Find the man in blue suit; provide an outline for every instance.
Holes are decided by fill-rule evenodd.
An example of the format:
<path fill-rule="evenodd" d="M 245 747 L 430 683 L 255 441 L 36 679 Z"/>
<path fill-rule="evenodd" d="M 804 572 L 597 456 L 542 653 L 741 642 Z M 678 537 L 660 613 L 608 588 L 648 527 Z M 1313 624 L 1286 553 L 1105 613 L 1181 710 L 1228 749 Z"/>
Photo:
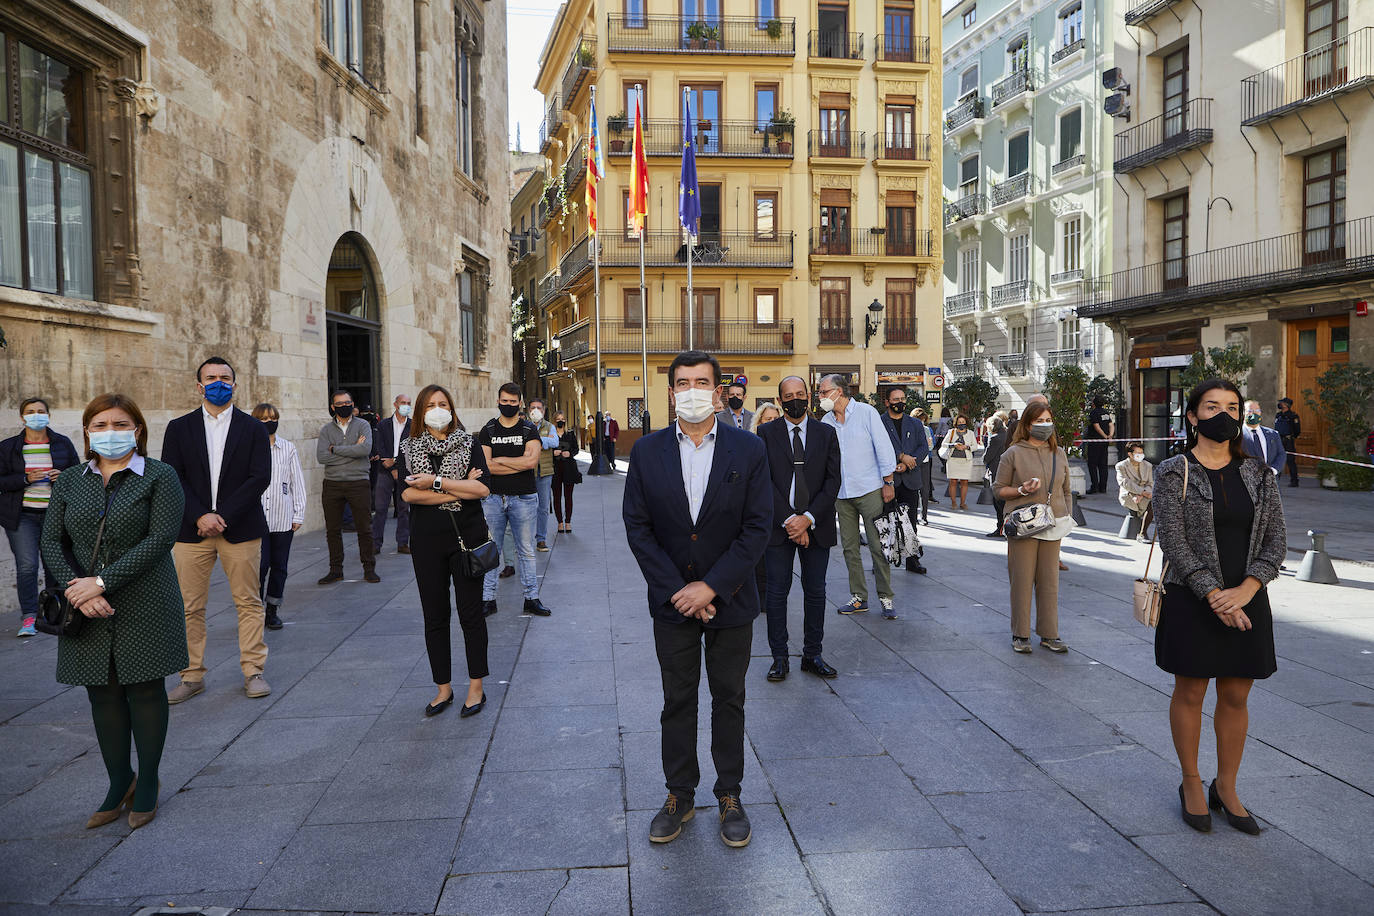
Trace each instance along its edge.
<path fill-rule="evenodd" d="M 1276 477 L 1282 474 L 1287 461 L 1287 453 L 1278 432 L 1271 428 L 1261 426 L 1262 415 L 1259 403 L 1253 400 L 1245 401 L 1245 410 L 1243 434 L 1243 443 L 1246 454 L 1261 459 L 1270 469 Z"/>
<path fill-rule="evenodd" d="M 649 827 L 651 842 L 670 843 L 694 814 L 695 791 L 700 778 L 696 751 L 698 695 L 703 649 L 712 702 L 712 754 L 717 773 L 715 787 L 722 840 L 731 848 L 748 845 L 752 829 L 739 801 L 744 762 L 744 699 L 754 620 L 761 608 L 753 572 L 766 547 L 774 514 L 764 443 L 756 436 L 717 422 L 713 408 L 721 372 L 717 359 L 699 350 L 679 354 L 669 367 L 670 397 L 678 422 L 637 440 L 631 454 L 622 507 L 627 539 L 646 581 L 664 693 L 661 747 L 668 797 Z"/>
<path fill-rule="evenodd" d="M 825 590 L 829 551 L 836 543 L 835 502 L 841 483 L 841 459 L 838 438 L 832 428 L 809 417 L 810 397 L 805 380 L 791 375 L 779 383 L 779 400 L 784 416 L 782 422 L 763 424 L 758 433 L 766 448 L 773 491 L 773 516 L 768 548 L 765 556 L 767 585 L 765 605 L 773 664 L 767 675 L 768 681 L 783 681 L 788 673 L 787 599 L 792 585 L 794 557 L 799 557 L 805 606 L 801 670 L 832 679 L 839 673 L 821 657 L 826 599 Z"/>
<path fill-rule="evenodd" d="M 921 504 L 928 497 L 924 477 L 928 466 L 926 460 L 930 453 L 929 443 L 922 420 L 907 414 L 907 392 L 903 386 L 893 386 L 886 394 L 887 412 L 882 415 L 883 423 L 897 455 L 898 465 L 894 478 L 896 500 L 906 507 L 914 531 L 919 524 L 918 514 L 928 516 L 928 503 Z M 928 573 L 917 555 L 907 558 L 905 565 L 908 571 L 923 574 Z"/>

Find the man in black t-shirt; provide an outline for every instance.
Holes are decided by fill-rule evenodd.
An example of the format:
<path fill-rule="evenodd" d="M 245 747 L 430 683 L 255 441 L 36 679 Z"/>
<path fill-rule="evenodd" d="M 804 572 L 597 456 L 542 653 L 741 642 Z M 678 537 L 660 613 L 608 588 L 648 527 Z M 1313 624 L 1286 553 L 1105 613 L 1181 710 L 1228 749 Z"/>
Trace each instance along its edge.
<path fill-rule="evenodd" d="M 510 526 L 515 541 L 519 573 L 524 595 L 524 613 L 548 617 L 551 612 L 539 601 L 535 557 L 535 541 L 538 501 L 535 471 L 542 446 L 536 426 L 519 417 L 522 395 L 521 389 L 513 383 L 506 383 L 499 389 L 498 404 L 500 415 L 487 423 L 477 435 L 476 441 L 482 448 L 489 472 L 488 481 L 490 495 L 483 500 L 483 508 L 492 540 L 498 545 L 504 544 L 506 528 Z M 485 574 L 483 591 L 484 611 L 488 616 L 497 612 L 496 595 L 500 570 L 493 569 Z"/>
<path fill-rule="evenodd" d="M 1087 494 L 1106 493 L 1108 485 L 1108 459 L 1109 449 L 1106 440 L 1112 439 L 1113 425 L 1111 412 L 1105 408 L 1105 398 L 1096 395 L 1092 401 L 1092 408 L 1089 413 L 1085 431 L 1084 455 L 1088 466 L 1090 482 Z"/>

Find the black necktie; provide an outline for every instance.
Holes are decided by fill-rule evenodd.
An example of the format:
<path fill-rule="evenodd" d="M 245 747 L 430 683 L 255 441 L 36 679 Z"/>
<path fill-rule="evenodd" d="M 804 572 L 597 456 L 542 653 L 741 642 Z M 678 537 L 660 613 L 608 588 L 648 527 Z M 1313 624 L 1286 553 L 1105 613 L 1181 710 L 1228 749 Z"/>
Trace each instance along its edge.
<path fill-rule="evenodd" d="M 793 507 L 795 513 L 800 515 L 805 513 L 809 507 L 810 496 L 804 474 L 805 454 L 799 426 L 794 426 L 792 431 L 793 435 L 792 445 L 793 451 L 794 486 Z"/>

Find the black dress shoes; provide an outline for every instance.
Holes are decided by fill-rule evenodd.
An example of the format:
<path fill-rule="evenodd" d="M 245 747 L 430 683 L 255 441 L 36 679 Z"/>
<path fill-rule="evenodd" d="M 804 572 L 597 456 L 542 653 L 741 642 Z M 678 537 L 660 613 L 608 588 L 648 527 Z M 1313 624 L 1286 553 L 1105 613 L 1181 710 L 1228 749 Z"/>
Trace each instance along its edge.
<path fill-rule="evenodd" d="M 775 659 L 767 674 L 767 680 L 774 682 L 780 682 L 786 679 L 789 672 L 789 662 L 785 657 L 779 659 Z"/>
<path fill-rule="evenodd" d="M 374 570 L 366 570 L 364 576 L 365 581 L 372 583 L 380 583 L 381 579 Z"/>
<path fill-rule="evenodd" d="M 654 843 L 669 843 L 680 835 L 684 823 L 692 819 L 695 813 L 693 796 L 680 796 L 670 793 L 663 806 L 650 822 L 650 841 Z"/>
<path fill-rule="evenodd" d="M 464 718 L 474 716 L 482 711 L 485 705 L 486 699 L 484 692 L 478 703 L 472 706 L 463 705 L 459 715 Z"/>
<path fill-rule="evenodd" d="M 536 599 L 525 599 L 523 609 L 523 613 L 537 616 L 546 617 L 551 616 L 551 610 L 544 606 L 540 600 Z"/>
<path fill-rule="evenodd" d="M 729 795 L 718 798 L 720 817 L 720 835 L 723 842 L 734 849 L 747 846 L 752 836 L 751 826 L 747 816 L 743 810 L 738 796 Z"/>
<path fill-rule="evenodd" d="M 1212 831 L 1212 820 L 1210 812 L 1199 815 L 1191 814 L 1187 809 L 1183 786 L 1182 782 L 1179 787 L 1179 794 L 1182 818 L 1185 823 L 1196 831 L 1207 833 Z"/>
<path fill-rule="evenodd" d="M 317 585 L 326 585 L 343 580 L 344 578 L 342 571 L 331 571 L 317 581 Z"/>
<path fill-rule="evenodd" d="M 507 564 L 502 570 L 498 578 L 508 578 L 515 575 L 515 569 L 513 565 Z"/>
<path fill-rule="evenodd" d="M 1239 816 L 1233 815 L 1225 806 L 1220 797 L 1214 780 L 1209 789 L 1209 807 L 1223 812 L 1228 823 L 1231 827 L 1251 835 L 1258 835 L 1262 832 L 1252 815 Z"/>
<path fill-rule="evenodd" d="M 914 557 L 909 557 L 904 564 L 907 571 L 919 574 L 927 574 L 928 570 L 921 564 L 918 558 Z"/>
<path fill-rule="evenodd" d="M 440 714 L 453 704 L 453 693 L 444 700 L 434 704 L 427 705 L 425 709 L 425 716 L 430 717 Z"/>
<path fill-rule="evenodd" d="M 488 617 L 498 613 L 498 606 L 496 600 L 483 600 L 483 614 Z"/>
<path fill-rule="evenodd" d="M 802 658 L 800 667 L 802 671 L 812 673 L 820 677 L 828 679 L 837 677 L 838 673 L 836 669 L 825 662 L 821 656 L 816 656 L 813 658 Z"/>
<path fill-rule="evenodd" d="M 265 610 L 265 627 L 270 630 L 278 630 L 282 629 L 284 625 L 277 612 L 277 605 L 267 604 Z"/>

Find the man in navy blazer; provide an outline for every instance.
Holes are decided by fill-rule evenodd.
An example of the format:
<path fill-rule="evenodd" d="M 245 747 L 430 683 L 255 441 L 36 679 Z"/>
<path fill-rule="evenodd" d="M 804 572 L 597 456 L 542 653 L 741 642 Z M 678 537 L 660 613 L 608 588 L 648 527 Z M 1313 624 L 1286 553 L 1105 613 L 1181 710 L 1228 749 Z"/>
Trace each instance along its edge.
<path fill-rule="evenodd" d="M 396 532 L 399 554 L 409 554 L 409 505 L 400 497 L 407 486 L 399 478 L 396 464 L 400 443 L 408 433 L 412 406 L 410 395 L 398 394 L 393 403 L 393 415 L 377 422 L 373 436 L 372 459 L 376 477 L 373 487 L 373 506 L 372 531 L 374 555 L 381 552 L 387 523 L 394 505 L 397 519 Z"/>
<path fill-rule="evenodd" d="M 883 423 L 897 456 L 898 468 L 894 476 L 896 500 L 906 506 L 913 529 L 919 525 L 918 515 L 928 516 L 928 503 L 921 505 L 928 495 L 924 477 L 930 451 L 924 425 L 921 420 L 907 413 L 908 405 L 907 390 L 902 386 L 894 386 L 888 389 L 886 396 L 887 411 L 882 415 Z M 907 571 L 923 574 L 927 572 L 919 557 L 913 556 L 906 559 Z"/>
<path fill-rule="evenodd" d="M 1258 401 L 1251 400 L 1245 402 L 1245 409 L 1243 433 L 1243 445 L 1246 454 L 1261 459 L 1270 469 L 1276 477 L 1282 474 L 1287 462 L 1287 452 L 1277 431 L 1271 428 L 1262 426 L 1262 412 Z"/>
<path fill-rule="evenodd" d="M 259 698 L 271 693 L 263 673 L 268 652 L 264 638 L 265 615 L 260 596 L 261 540 L 268 530 L 261 497 L 272 479 L 269 440 L 265 425 L 232 405 L 236 383 L 235 372 L 226 360 L 211 356 L 197 370 L 197 386 L 202 398 L 202 407 L 169 422 L 165 433 L 162 460 L 178 472 L 185 496 L 183 521 L 173 553 L 185 607 L 189 665 L 181 674 L 182 682 L 167 695 L 170 704 L 180 703 L 202 692 L 205 673 L 206 609 L 211 575 L 217 558 L 225 571 L 237 610 L 240 660 L 246 695 Z"/>
<path fill-rule="evenodd" d="M 836 544 L 835 501 L 841 485 L 841 453 L 835 430 L 809 416 L 810 394 L 805 380 L 792 375 L 779 382 L 779 400 L 784 416 L 781 422 L 764 424 L 758 431 L 767 451 L 772 491 L 773 513 L 771 532 L 765 557 L 767 585 L 765 603 L 768 625 L 768 638 L 773 661 L 767 676 L 769 681 L 784 681 L 789 671 L 787 617 L 787 603 L 793 576 L 794 557 L 800 558 L 803 593 L 804 621 L 801 669 L 825 678 L 835 678 L 838 672 L 821 658 L 826 600 L 825 587 L 830 548 Z"/>
<path fill-rule="evenodd" d="M 721 372 L 716 358 L 698 350 L 679 354 L 669 367 L 670 399 L 677 413 L 677 423 L 639 439 L 632 448 L 622 505 L 628 543 L 645 577 L 663 686 L 662 755 L 668 797 L 649 827 L 651 842 L 670 843 L 694 814 L 695 791 L 700 778 L 696 747 L 698 694 L 703 650 L 712 703 L 712 754 L 717 773 L 715 787 L 722 839 L 729 847 L 745 847 L 751 838 L 750 824 L 739 802 L 744 762 L 744 699 L 754 620 L 761 609 L 753 572 L 765 549 L 774 512 L 765 449 L 759 438 L 717 421 L 712 407 Z"/>

